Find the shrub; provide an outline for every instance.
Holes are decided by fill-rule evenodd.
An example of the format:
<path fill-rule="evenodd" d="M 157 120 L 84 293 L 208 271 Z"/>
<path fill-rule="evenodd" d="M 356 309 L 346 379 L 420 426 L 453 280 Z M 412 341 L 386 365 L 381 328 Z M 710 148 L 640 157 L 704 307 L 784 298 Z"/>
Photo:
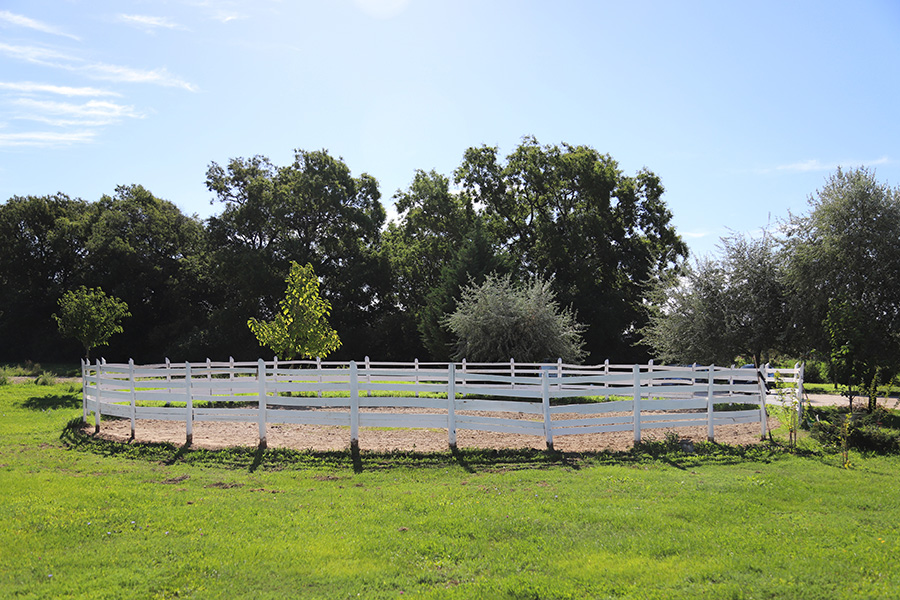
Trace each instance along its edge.
<path fill-rule="evenodd" d="M 48 386 L 56 384 L 56 379 L 51 373 L 43 372 L 35 379 L 35 385 Z"/>
<path fill-rule="evenodd" d="M 444 322 L 457 338 L 455 358 L 489 362 L 507 360 L 511 358 L 524 362 L 546 362 L 560 358 L 569 363 L 580 362 L 584 356 L 582 334 L 584 326 L 578 323 L 573 310 L 560 308 L 549 282 L 538 277 L 521 284 L 514 283 L 509 276 L 489 275 L 481 286 L 471 285 L 464 289 L 456 311 L 446 317 Z"/>
<path fill-rule="evenodd" d="M 843 406 L 826 409 L 820 408 L 812 409 L 815 420 L 811 426 L 811 436 L 825 445 L 840 448 L 844 441 L 843 436 L 846 435 L 846 442 L 849 447 L 863 452 L 886 453 L 900 453 L 900 416 L 880 407 L 871 413 L 855 412 L 851 414 Z M 848 418 L 846 434 L 843 433 L 843 426 Z"/>

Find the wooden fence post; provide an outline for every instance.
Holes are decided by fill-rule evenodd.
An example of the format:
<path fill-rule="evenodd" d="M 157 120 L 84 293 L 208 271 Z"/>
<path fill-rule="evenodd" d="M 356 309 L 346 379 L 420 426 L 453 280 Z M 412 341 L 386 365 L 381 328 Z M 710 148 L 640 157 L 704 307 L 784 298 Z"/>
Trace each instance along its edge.
<path fill-rule="evenodd" d="M 708 382 L 707 399 L 707 427 L 708 441 L 713 442 L 714 440 L 714 369 L 715 369 L 714 365 L 710 365 L 709 368 Z"/>
<path fill-rule="evenodd" d="M 544 426 L 547 451 L 554 451 L 551 416 L 550 409 L 549 376 L 547 370 L 542 370 L 541 374 L 542 386 L 542 406 L 544 421 Z"/>
<path fill-rule="evenodd" d="M 265 363 L 263 359 L 259 357 L 258 362 L 258 371 L 257 375 L 258 379 L 258 417 L 259 439 L 259 447 L 263 449 L 267 447 L 266 413 L 267 407 L 267 395 L 266 384 Z"/>
<path fill-rule="evenodd" d="M 191 445 L 193 436 L 193 410 L 192 385 L 191 364 L 187 361 L 185 364 L 185 378 L 186 400 L 186 445 Z"/>
<path fill-rule="evenodd" d="M 96 404 L 94 413 L 95 417 L 95 434 L 100 433 L 101 415 L 102 385 L 102 362 L 97 358 L 96 369 L 97 384 L 96 389 Z"/>
<path fill-rule="evenodd" d="M 88 419 L 87 396 L 87 383 L 86 378 L 87 368 L 89 368 L 89 363 L 84 359 L 80 359 L 82 378 L 82 391 L 83 413 L 83 423 L 87 425 Z"/>
<path fill-rule="evenodd" d="M 320 399 L 323 395 L 323 391 L 321 387 L 323 379 L 322 377 L 321 362 L 321 357 L 317 356 L 316 359 L 316 366 L 318 378 L 318 382 L 320 386 L 318 392 L 318 396 Z"/>
<path fill-rule="evenodd" d="M 359 422 L 359 396 L 358 373 L 357 363 L 351 360 L 350 365 L 350 416 L 351 438 L 351 452 L 358 452 L 359 448 L 358 436 Z"/>
<path fill-rule="evenodd" d="M 135 440 L 135 415 L 136 411 L 135 394 L 135 389 L 136 385 L 134 371 L 134 361 L 130 357 L 129 362 L 129 371 L 130 393 L 129 412 L 130 410 L 130 439 Z"/>
<path fill-rule="evenodd" d="M 761 368 L 757 368 L 757 381 L 759 390 L 760 404 L 761 439 L 765 440 L 767 433 L 767 408 L 766 410 L 767 392 L 766 384 L 767 376 L 767 364 Z"/>
<path fill-rule="evenodd" d="M 641 440 L 641 392 L 640 387 L 641 383 L 640 376 L 640 366 L 637 364 L 633 364 L 633 384 L 634 388 L 633 395 L 633 420 L 634 442 L 638 444 Z"/>
<path fill-rule="evenodd" d="M 557 361 L 557 390 L 560 391 L 562 390 L 563 364 L 561 356 Z"/>
<path fill-rule="evenodd" d="M 448 404 L 448 444 L 451 451 L 457 450 L 457 442 L 456 419 L 455 410 L 456 384 L 455 380 L 456 376 L 455 363 L 448 363 L 448 386 L 447 390 Z"/>

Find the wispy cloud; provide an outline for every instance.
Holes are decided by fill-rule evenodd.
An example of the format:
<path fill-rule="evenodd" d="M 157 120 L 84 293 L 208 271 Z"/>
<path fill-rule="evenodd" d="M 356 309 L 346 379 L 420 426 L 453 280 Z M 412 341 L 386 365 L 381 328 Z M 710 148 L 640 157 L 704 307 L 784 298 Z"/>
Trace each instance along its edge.
<path fill-rule="evenodd" d="M 79 87 L 63 86 L 30 82 L 4 82 L 0 81 L 0 90 L 8 90 L 28 94 L 35 94 L 46 93 L 72 97 L 120 97 L 121 94 L 113 91 L 90 87 Z"/>
<path fill-rule="evenodd" d="M 812 159 L 804 161 L 776 166 L 773 171 L 784 172 L 799 172 L 797 173 L 832 171 L 841 166 L 854 166 L 859 165 L 874 166 L 892 163 L 892 161 L 889 157 L 885 156 L 874 160 L 852 160 L 829 162 L 824 162 L 817 159 Z"/>
<path fill-rule="evenodd" d="M 25 16 L 12 13 L 8 11 L 0 11 L 0 22 L 5 22 L 15 26 L 23 27 L 41 32 L 70 38 L 74 40 L 80 40 L 80 38 L 72 34 L 66 32 L 54 26 L 30 18 Z"/>
<path fill-rule="evenodd" d="M 32 132 L 10 133 L 0 133 L 0 147 L 59 147 L 90 142 L 96 137 L 96 131 L 78 131 L 76 132 Z"/>
<path fill-rule="evenodd" d="M 0 53 L 28 62 L 75 72 L 81 72 L 93 78 L 111 81 L 137 83 L 146 83 L 169 87 L 177 87 L 191 91 L 197 91 L 196 86 L 172 74 L 165 68 L 150 70 L 137 69 L 132 67 L 95 62 L 88 62 L 76 57 L 51 49 L 33 46 L 10 45 L 0 42 Z"/>
<path fill-rule="evenodd" d="M 137 69 L 125 66 L 100 63 L 92 63 L 85 65 L 78 69 L 90 76 L 98 79 L 121 82 L 153 84 L 168 87 L 176 87 L 195 92 L 198 88 L 194 85 L 172 74 L 165 68 L 150 70 Z"/>
<path fill-rule="evenodd" d="M 149 31 L 160 28 L 165 29 L 184 29 L 184 27 L 168 18 L 144 15 L 132 15 L 120 14 L 116 17 L 118 21 Z"/>
<path fill-rule="evenodd" d="M 90 126 L 94 127 L 116 123 L 126 118 L 141 118 L 145 116 L 132 106 L 123 105 L 108 101 L 92 100 L 82 104 L 40 100 L 22 98 L 13 102 L 14 105 L 22 108 L 26 111 L 17 118 L 36 121 L 62 127 L 79 126 L 85 127 Z"/>
<path fill-rule="evenodd" d="M 684 238 L 691 239 L 698 239 L 710 236 L 709 232 L 691 232 L 679 231 L 678 234 Z"/>

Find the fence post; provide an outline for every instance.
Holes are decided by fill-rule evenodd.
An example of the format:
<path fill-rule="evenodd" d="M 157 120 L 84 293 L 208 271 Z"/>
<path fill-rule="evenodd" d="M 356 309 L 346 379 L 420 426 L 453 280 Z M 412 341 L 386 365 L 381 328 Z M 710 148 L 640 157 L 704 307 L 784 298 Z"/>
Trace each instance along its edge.
<path fill-rule="evenodd" d="M 317 356 L 316 359 L 316 367 L 318 378 L 318 382 L 320 386 L 318 392 L 318 397 L 322 398 L 323 392 L 321 387 L 323 379 L 322 380 L 321 361 L 321 357 Z"/>
<path fill-rule="evenodd" d="M 189 362 L 185 362 L 185 378 L 186 400 L 186 445 L 191 445 L 193 436 L 193 411 L 192 388 L 191 366 Z"/>
<path fill-rule="evenodd" d="M 604 366 L 604 386 L 603 384 L 604 389 L 609 389 L 609 383 L 608 379 L 609 373 L 609 359 L 605 359 Z M 604 399 L 609 400 L 609 395 L 606 395 Z"/>
<path fill-rule="evenodd" d="M 267 448 L 266 421 L 267 399 L 265 367 L 265 363 L 263 359 L 259 357 L 258 362 L 258 417 L 259 439 L 259 448 Z"/>
<path fill-rule="evenodd" d="M 418 375 L 419 367 L 419 361 L 417 357 L 414 361 L 414 368 L 415 372 L 414 379 L 414 383 L 416 387 L 415 396 L 417 399 L 419 396 L 418 386 L 419 384 L 419 373 Z"/>
<path fill-rule="evenodd" d="M 80 359 L 81 370 L 82 378 L 82 391 L 83 413 L 83 423 L 87 424 L 88 417 L 87 400 L 86 362 L 85 359 Z"/>
<path fill-rule="evenodd" d="M 371 382 L 370 369 L 370 360 L 368 356 L 365 356 L 366 381 L 367 385 Z M 368 397 L 371 395 L 371 391 L 367 388 L 366 395 Z"/>
<path fill-rule="evenodd" d="M 358 436 L 359 420 L 359 401 L 358 372 L 357 363 L 351 360 L 350 365 L 350 416 L 351 438 L 351 452 L 358 452 L 359 448 Z"/>
<path fill-rule="evenodd" d="M 797 374 L 796 392 L 798 408 L 797 409 L 798 424 L 802 422 L 803 412 L 803 392 L 805 368 L 805 363 L 795 363 L 795 369 L 797 370 Z"/>
<path fill-rule="evenodd" d="M 447 391 L 448 403 L 448 444 L 451 451 L 457 450 L 457 440 L 455 407 L 456 385 L 455 379 L 456 377 L 455 363 L 451 362 L 448 365 L 448 387 Z"/>
<path fill-rule="evenodd" d="M 515 374 L 515 363 L 514 358 L 510 357 L 510 376 L 512 381 L 511 382 L 511 389 L 515 390 L 516 389 L 516 385 L 514 380 Z"/>
<path fill-rule="evenodd" d="M 461 365 L 462 373 L 461 382 L 464 386 L 465 385 L 467 384 L 466 377 L 466 358 L 462 358 Z"/>
<path fill-rule="evenodd" d="M 634 363 L 633 368 L 633 420 L 634 442 L 638 444 L 641 440 L 641 413 L 640 366 Z"/>
<path fill-rule="evenodd" d="M 557 390 L 560 391 L 562 390 L 562 386 L 563 366 L 562 358 L 560 357 L 557 361 Z"/>
<path fill-rule="evenodd" d="M 95 415 L 95 434 L 100 433 L 101 415 L 102 383 L 102 364 L 99 359 L 97 359 L 96 370 L 97 383 L 96 388 L 96 404 L 94 413 Z"/>
<path fill-rule="evenodd" d="M 172 394 L 171 377 L 171 365 L 170 360 L 167 356 L 165 360 L 166 366 L 166 374 L 167 390 L 167 394 Z M 172 402 L 166 401 L 163 407 L 170 407 Z"/>
<path fill-rule="evenodd" d="M 135 389 L 136 385 L 134 371 L 134 361 L 130 357 L 129 363 L 130 400 L 129 404 L 130 416 L 130 424 L 131 428 L 130 437 L 131 441 L 135 439 L 135 415 L 136 411 L 135 400 Z"/>
<path fill-rule="evenodd" d="M 541 373 L 542 383 L 542 405 L 544 420 L 544 426 L 546 441 L 546 446 L 548 451 L 553 451 L 554 449 L 550 408 L 549 379 L 548 372 L 543 369 Z"/>
<path fill-rule="evenodd" d="M 212 372 L 211 359 L 208 357 L 206 361 L 207 377 L 208 384 L 209 388 L 209 395 L 211 396 L 213 395 L 212 380 Z"/>
<path fill-rule="evenodd" d="M 714 372 L 715 366 L 710 364 L 709 369 L 708 381 L 707 400 L 707 427 L 708 441 L 713 442 L 714 440 Z"/>
<path fill-rule="evenodd" d="M 766 382 L 767 378 L 767 364 L 761 368 L 757 368 L 757 381 L 759 389 L 760 405 L 761 440 L 765 440 L 767 433 L 767 408 L 766 410 L 767 394 Z"/>

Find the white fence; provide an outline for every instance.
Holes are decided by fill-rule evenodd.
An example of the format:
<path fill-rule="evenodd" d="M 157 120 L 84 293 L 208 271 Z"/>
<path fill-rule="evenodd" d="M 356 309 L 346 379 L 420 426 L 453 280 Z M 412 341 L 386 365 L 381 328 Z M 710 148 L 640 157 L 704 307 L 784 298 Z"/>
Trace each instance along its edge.
<path fill-rule="evenodd" d="M 298 361 L 217 362 L 143 365 L 82 363 L 84 422 L 93 411 L 96 429 L 99 433 L 102 415 L 130 419 L 133 438 L 137 421 L 148 419 L 185 422 L 187 444 L 192 443 L 193 422 L 214 421 L 258 423 L 260 446 L 265 447 L 268 423 L 349 426 L 352 447 L 358 448 L 360 427 L 385 427 L 447 429 L 449 447 L 455 448 L 457 431 L 462 429 L 544 436 L 550 450 L 555 437 L 606 432 L 633 431 L 635 443 L 646 429 L 706 426 L 708 440 L 714 440 L 716 425 L 759 422 L 761 436 L 766 436 L 766 381 L 772 378 L 770 370 L 707 366 L 609 365 L 584 366 L 562 364 L 483 363 L 394 363 L 366 361 L 362 362 Z M 780 369 L 781 377 L 794 376 L 802 390 L 802 366 L 795 371 Z"/>

